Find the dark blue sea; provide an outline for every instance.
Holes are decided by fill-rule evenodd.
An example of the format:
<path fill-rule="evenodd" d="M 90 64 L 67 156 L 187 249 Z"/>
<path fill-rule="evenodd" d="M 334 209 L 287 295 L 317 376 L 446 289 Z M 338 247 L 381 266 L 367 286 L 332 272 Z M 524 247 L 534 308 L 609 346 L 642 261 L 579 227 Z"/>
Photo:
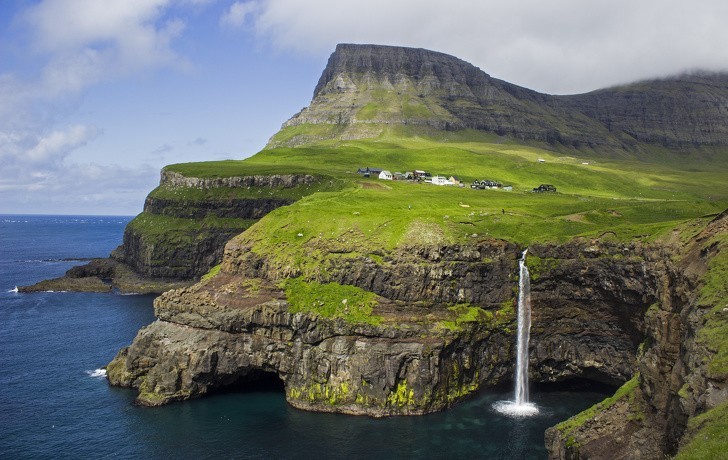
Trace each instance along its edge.
<path fill-rule="evenodd" d="M 100 458 L 159 459 L 283 459 L 287 458 L 336 459 L 444 458 L 544 459 L 543 432 L 548 427 L 606 397 L 603 391 L 581 391 L 533 390 L 532 399 L 541 409 L 539 416 L 515 420 L 496 413 L 491 406 L 497 400 L 510 399 L 510 392 L 484 391 L 449 411 L 425 416 L 382 419 L 302 412 L 288 406 L 280 390 L 228 393 L 158 408 L 144 408 L 133 405 L 134 391 L 110 387 L 97 371 L 111 360 L 119 349 L 132 341 L 138 329 L 154 321 L 151 296 L 54 292 L 23 294 L 12 292 L 14 287 L 62 275 L 70 267 L 83 263 L 82 259 L 107 256 L 120 242 L 129 217 L 47 216 L 0 216 L 0 459 L 96 459 Z"/>

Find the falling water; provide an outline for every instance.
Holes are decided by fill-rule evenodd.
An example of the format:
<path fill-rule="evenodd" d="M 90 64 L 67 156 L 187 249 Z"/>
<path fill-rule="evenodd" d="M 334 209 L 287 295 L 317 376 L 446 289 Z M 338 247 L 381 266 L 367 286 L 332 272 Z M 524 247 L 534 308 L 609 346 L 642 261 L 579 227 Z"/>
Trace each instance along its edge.
<path fill-rule="evenodd" d="M 499 401 L 493 406 L 496 410 L 507 415 L 518 416 L 530 416 L 538 413 L 538 408 L 533 404 L 529 402 L 528 383 L 528 351 L 530 336 L 531 321 L 530 276 L 526 263 L 527 248 L 519 261 L 519 277 L 517 331 L 516 380 L 513 401 Z"/>

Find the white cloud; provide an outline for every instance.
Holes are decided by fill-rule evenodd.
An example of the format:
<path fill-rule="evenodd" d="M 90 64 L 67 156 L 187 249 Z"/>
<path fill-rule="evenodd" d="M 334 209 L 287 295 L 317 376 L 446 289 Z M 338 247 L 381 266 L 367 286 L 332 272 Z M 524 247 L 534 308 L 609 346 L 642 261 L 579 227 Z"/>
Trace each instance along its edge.
<path fill-rule="evenodd" d="M 16 45 L 23 47 L 26 66 L 0 75 L 0 190 L 4 204 L 46 200 L 71 202 L 76 199 L 89 201 L 95 188 L 97 197 L 119 188 L 131 188 L 141 203 L 151 184 L 148 180 L 150 167 L 124 168 L 90 164 L 68 164 L 67 160 L 74 151 L 90 143 L 100 135 L 102 129 L 92 126 L 59 122 L 73 112 L 79 98 L 93 85 L 170 66 L 186 66 L 186 60 L 172 49 L 172 44 L 184 31 L 186 23 L 172 14 L 174 4 L 199 8 L 210 0 L 44 0 L 19 11 L 13 24 L 19 32 Z M 143 188 L 138 189 L 140 176 L 145 178 Z"/>
<path fill-rule="evenodd" d="M 163 19 L 163 13 L 170 4 L 170 0 L 106 0 L 102 2 L 94 0 L 46 0 L 30 8 L 24 15 L 25 22 L 33 33 L 35 50 L 50 56 L 43 70 L 41 85 L 44 97 L 56 97 L 68 92 L 75 93 L 104 79 L 122 76 L 152 68 L 174 65 L 185 65 L 184 59 L 176 55 L 171 48 L 171 42 L 184 31 L 185 23 L 179 19 Z"/>
<path fill-rule="evenodd" d="M 89 163 L 85 164 L 63 164 L 54 170 L 36 171 L 19 168 L 3 168 L 0 178 L 0 213 L 25 213 L 30 209 L 34 212 L 63 214 L 67 213 L 76 214 L 80 212 L 91 214 L 135 214 L 139 212 L 144 202 L 144 197 L 155 184 L 158 179 L 158 170 L 147 165 L 132 167 Z M 9 179 L 6 174 L 11 172 L 20 174 Z"/>
<path fill-rule="evenodd" d="M 253 14 L 257 8 L 257 4 L 251 1 L 246 2 L 238 1 L 230 5 L 220 18 L 220 25 L 229 28 L 237 28 L 241 27 L 245 24 L 246 18 Z"/>
<path fill-rule="evenodd" d="M 317 55 L 332 51 L 336 43 L 372 43 L 421 47 L 453 54 L 478 66 L 493 76 L 546 92 L 565 93 L 586 91 L 613 84 L 679 72 L 688 69 L 725 70 L 728 66 L 728 31 L 722 18 L 728 17 L 728 3 L 721 0 L 698 0 L 691 2 L 672 0 L 618 0 L 587 2 L 582 0 L 522 1 L 504 0 L 443 2 L 439 0 L 372 0 L 344 6 L 337 0 L 260 0 L 251 21 L 254 29 L 260 36 L 269 38 L 276 47 Z"/>
<path fill-rule="evenodd" d="M 73 150 L 86 144 L 98 135 L 98 128 L 81 125 L 74 125 L 62 131 L 54 131 L 48 135 L 39 139 L 35 146 L 27 150 L 22 158 L 23 161 L 33 164 L 51 164 L 60 162 L 67 155 Z"/>

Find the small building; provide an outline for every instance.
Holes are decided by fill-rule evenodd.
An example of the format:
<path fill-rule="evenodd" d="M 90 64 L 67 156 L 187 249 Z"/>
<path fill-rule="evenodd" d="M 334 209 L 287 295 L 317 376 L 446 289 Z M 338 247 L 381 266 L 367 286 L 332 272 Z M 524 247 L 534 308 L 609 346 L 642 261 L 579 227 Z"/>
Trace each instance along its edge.
<path fill-rule="evenodd" d="M 461 183 L 460 178 L 459 180 L 458 176 L 450 176 L 448 180 L 454 185 L 460 185 Z"/>
<path fill-rule="evenodd" d="M 552 185 L 548 184 L 542 184 L 538 187 L 533 189 L 532 191 L 536 193 L 555 192 L 556 192 L 556 187 Z"/>
<path fill-rule="evenodd" d="M 432 176 L 431 183 L 435 185 L 442 185 L 440 186 L 449 185 L 453 185 L 453 183 L 444 176 L 435 175 L 437 176 Z"/>
<path fill-rule="evenodd" d="M 364 177 L 373 177 L 371 176 L 377 177 L 382 171 L 382 169 L 378 168 L 373 168 L 368 167 L 364 168 L 359 168 L 356 172 Z"/>
<path fill-rule="evenodd" d="M 471 186 L 472 189 L 478 189 L 482 190 L 487 189 L 497 189 L 502 187 L 501 183 L 491 180 L 485 180 L 479 181 L 476 179 Z"/>
<path fill-rule="evenodd" d="M 392 173 L 386 170 L 382 170 L 379 174 L 378 177 L 380 180 L 393 180 L 393 177 Z"/>
<path fill-rule="evenodd" d="M 539 158 L 538 161 L 540 163 L 545 163 L 545 159 Z"/>
<path fill-rule="evenodd" d="M 406 180 L 406 175 L 400 172 L 395 172 L 393 175 L 393 179 L 396 180 Z"/>
<path fill-rule="evenodd" d="M 422 181 L 426 181 L 429 182 L 431 178 L 431 174 L 423 170 L 416 170 L 413 172 L 413 176 L 414 180 Z"/>
<path fill-rule="evenodd" d="M 502 187 L 502 189 L 505 191 L 512 191 L 513 189 L 514 188 L 510 185 L 507 185 Z"/>

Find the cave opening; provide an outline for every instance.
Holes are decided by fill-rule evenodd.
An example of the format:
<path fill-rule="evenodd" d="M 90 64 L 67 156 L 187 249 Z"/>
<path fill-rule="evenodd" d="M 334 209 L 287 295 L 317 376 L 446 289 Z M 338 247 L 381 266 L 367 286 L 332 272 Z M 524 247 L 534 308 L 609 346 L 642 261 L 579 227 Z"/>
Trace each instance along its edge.
<path fill-rule="evenodd" d="M 216 394 L 237 393 L 284 393 L 285 389 L 284 382 L 277 372 L 258 369 L 253 369 L 245 371 L 245 373 L 233 376 L 225 382 L 224 382 L 217 387 L 211 392 Z"/>
<path fill-rule="evenodd" d="M 609 394 L 613 394 L 622 385 L 616 384 L 606 383 L 602 381 L 586 378 L 573 378 L 555 382 L 534 382 L 533 385 L 534 392 L 580 392 L 591 391 Z"/>

